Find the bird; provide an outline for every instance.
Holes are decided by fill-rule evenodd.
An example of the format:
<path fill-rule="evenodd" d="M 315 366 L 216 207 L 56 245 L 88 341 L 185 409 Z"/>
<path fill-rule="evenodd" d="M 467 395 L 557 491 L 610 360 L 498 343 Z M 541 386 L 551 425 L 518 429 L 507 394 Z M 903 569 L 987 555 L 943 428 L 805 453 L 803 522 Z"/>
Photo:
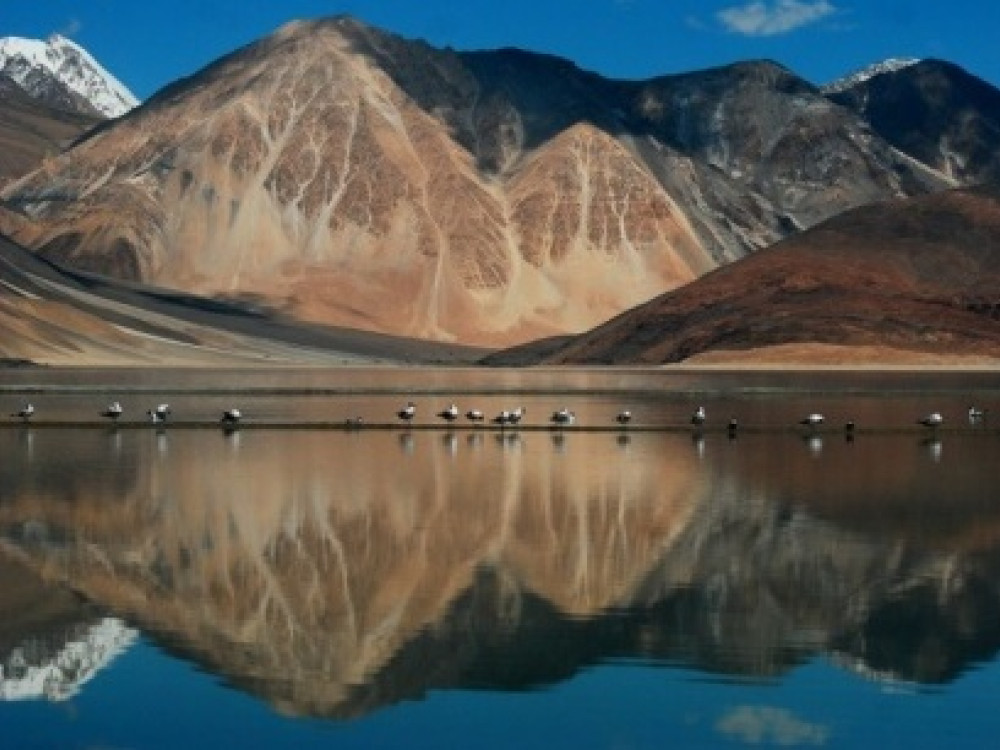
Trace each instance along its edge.
<path fill-rule="evenodd" d="M 618 413 L 615 418 L 616 422 L 621 425 L 624 426 L 628 425 L 632 419 L 632 415 L 630 410 L 625 410 Z"/>
<path fill-rule="evenodd" d="M 113 401 L 107 405 L 105 409 L 101 412 L 101 416 L 108 418 L 114 421 L 116 421 L 122 416 L 124 409 L 118 401 Z"/>
<path fill-rule="evenodd" d="M 480 422 L 484 421 L 484 413 L 480 410 L 476 409 L 472 409 L 467 411 L 465 415 L 466 419 L 473 422 Z"/>
<path fill-rule="evenodd" d="M 968 419 L 970 423 L 975 423 L 980 421 L 984 418 L 985 414 L 985 410 L 978 408 L 974 406 L 968 406 Z"/>
<path fill-rule="evenodd" d="M 515 425 L 519 423 L 526 412 L 526 407 L 520 406 L 516 409 L 508 413 L 509 424 Z"/>
<path fill-rule="evenodd" d="M 935 428 L 939 426 L 943 423 L 943 416 L 938 412 L 932 412 L 923 417 L 918 420 L 918 423 L 929 428 Z"/>
<path fill-rule="evenodd" d="M 799 421 L 799 425 L 807 426 L 811 428 L 817 427 L 825 422 L 822 414 L 816 413 L 811 413 Z"/>
<path fill-rule="evenodd" d="M 242 417 L 241 411 L 237 408 L 230 408 L 223 411 L 220 419 L 221 423 L 229 427 L 235 426 L 241 421 Z"/>
<path fill-rule="evenodd" d="M 448 408 L 438 412 L 436 416 L 450 423 L 456 420 L 459 416 L 459 409 L 453 402 Z"/>
<path fill-rule="evenodd" d="M 360 415 L 355 417 L 350 417 L 345 420 L 345 426 L 349 428 L 358 428 L 363 426 L 363 419 Z"/>
<path fill-rule="evenodd" d="M 556 411 L 551 415 L 550 420 L 555 426 L 563 426 L 575 424 L 575 413 L 565 408 Z"/>
<path fill-rule="evenodd" d="M 702 426 L 705 422 L 707 417 L 705 407 L 700 405 L 699 405 L 691 417 L 691 424 L 698 427 Z"/>
<path fill-rule="evenodd" d="M 409 422 L 414 418 L 416 410 L 416 405 L 410 400 L 404 407 L 397 412 L 397 417 L 402 420 Z"/>
<path fill-rule="evenodd" d="M 854 421 L 846 421 L 844 428 L 845 434 L 845 438 L 847 442 L 852 442 L 854 439 L 856 426 Z"/>
<path fill-rule="evenodd" d="M 166 403 L 161 403 L 152 409 L 147 411 L 148 414 L 153 422 L 165 422 L 170 414 L 171 412 L 171 407 Z"/>
<path fill-rule="evenodd" d="M 35 408 L 31 402 L 27 402 L 19 411 L 11 414 L 12 417 L 18 417 L 24 421 L 29 421 L 35 412 Z"/>
<path fill-rule="evenodd" d="M 511 411 L 503 410 L 491 419 L 491 422 L 498 425 L 502 429 L 508 425 L 513 423 L 511 420 Z"/>
<path fill-rule="evenodd" d="M 739 428 L 738 422 L 736 418 L 731 418 L 728 423 L 727 428 L 727 432 L 729 439 L 735 439 Z"/>

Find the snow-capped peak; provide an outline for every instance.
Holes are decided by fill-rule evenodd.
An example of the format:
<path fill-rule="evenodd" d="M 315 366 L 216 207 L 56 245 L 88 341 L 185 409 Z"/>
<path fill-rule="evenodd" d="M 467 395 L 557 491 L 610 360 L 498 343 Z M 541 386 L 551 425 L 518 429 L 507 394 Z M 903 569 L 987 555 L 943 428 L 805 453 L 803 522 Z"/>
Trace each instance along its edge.
<path fill-rule="evenodd" d="M 83 685 L 130 647 L 139 637 L 138 632 L 117 618 L 106 617 L 92 623 L 73 628 L 66 635 L 65 641 L 54 649 L 47 648 L 43 643 L 30 641 L 13 649 L 9 654 L 0 655 L 0 701 L 46 698 L 53 701 L 65 700 L 77 694 Z"/>
<path fill-rule="evenodd" d="M 39 76 L 46 73 L 89 103 L 98 111 L 109 117 L 118 117 L 138 105 L 139 101 L 132 93 L 103 67 L 84 49 L 72 41 L 56 33 L 46 41 L 12 37 L 0 38 L 0 70 L 12 78 L 30 94 L 37 95 L 33 88 L 38 85 Z"/>
<path fill-rule="evenodd" d="M 901 70 L 921 62 L 919 58 L 890 58 L 883 61 L 875 63 L 823 86 L 821 90 L 825 94 L 839 93 L 867 81 L 876 76 Z"/>

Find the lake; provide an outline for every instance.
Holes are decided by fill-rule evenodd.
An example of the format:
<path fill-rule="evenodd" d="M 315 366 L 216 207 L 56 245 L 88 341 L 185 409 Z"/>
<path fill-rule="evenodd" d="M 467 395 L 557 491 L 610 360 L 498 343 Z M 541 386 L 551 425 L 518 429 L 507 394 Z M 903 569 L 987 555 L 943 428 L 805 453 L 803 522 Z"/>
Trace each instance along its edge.
<path fill-rule="evenodd" d="M 661 370 L 399 370 L 387 369 L 274 372 L 0 370 L 0 714 L 6 747 L 338 746 L 638 747 L 743 745 L 933 747 L 990 745 L 1000 730 L 1000 471 L 1000 379 L 994 373 L 680 372 Z M 527 408 L 519 428 L 442 424 L 433 414 L 453 401 L 462 409 Z M 103 424 L 97 414 L 110 397 L 126 405 L 122 425 Z M 241 429 L 222 430 L 217 415 L 234 404 L 246 414 Z M 169 400 L 174 423 L 146 424 L 145 409 Z M 563 406 L 578 414 L 576 426 L 554 430 L 548 416 Z M 396 425 L 394 411 L 411 398 L 419 407 L 413 425 Z M 7 417 L 27 399 L 38 408 L 30 424 Z M 941 429 L 927 430 L 915 421 L 931 410 L 945 415 Z M 688 418 L 699 403 L 709 410 L 705 428 L 691 428 Z M 812 410 L 827 415 L 817 430 L 796 423 Z M 627 430 L 612 419 L 624 407 L 635 415 Z M 968 421 L 970 404 L 987 409 L 986 419 Z M 365 429 L 344 429 L 343 420 L 363 416 Z"/>

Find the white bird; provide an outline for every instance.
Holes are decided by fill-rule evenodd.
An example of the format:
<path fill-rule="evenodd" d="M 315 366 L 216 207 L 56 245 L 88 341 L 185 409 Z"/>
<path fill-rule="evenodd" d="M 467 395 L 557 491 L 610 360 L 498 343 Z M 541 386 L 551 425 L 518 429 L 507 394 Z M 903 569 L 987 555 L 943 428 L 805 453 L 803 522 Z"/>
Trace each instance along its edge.
<path fill-rule="evenodd" d="M 165 422 L 171 413 L 171 407 L 166 403 L 161 403 L 151 410 L 147 411 L 147 413 L 154 422 Z"/>
<path fill-rule="evenodd" d="M 508 418 L 510 424 L 515 425 L 519 423 L 526 412 L 526 408 L 521 406 L 520 406 L 512 412 L 508 412 Z"/>
<path fill-rule="evenodd" d="M 480 410 L 476 409 L 472 409 L 467 411 L 465 415 L 467 420 L 476 422 L 476 421 L 480 422 L 484 421 L 484 413 Z"/>
<path fill-rule="evenodd" d="M 490 420 L 494 423 L 498 425 L 502 428 L 513 423 L 511 420 L 511 412 L 504 410 Z"/>
<path fill-rule="evenodd" d="M 231 408 L 223 411 L 220 421 L 227 426 L 235 426 L 242 420 L 242 412 L 237 408 Z"/>
<path fill-rule="evenodd" d="M 450 423 L 456 420 L 459 416 L 459 411 L 457 406 L 452 402 L 448 408 L 438 412 L 436 416 Z"/>
<path fill-rule="evenodd" d="M 566 408 L 562 408 L 551 415 L 550 420 L 552 423 L 558 426 L 572 425 L 575 421 L 575 413 Z"/>
<path fill-rule="evenodd" d="M 402 409 L 397 412 L 397 417 L 407 422 L 411 421 L 414 418 L 416 410 L 416 405 L 410 400 Z"/>
<path fill-rule="evenodd" d="M 10 415 L 15 416 L 20 418 L 25 421 L 28 421 L 35 414 L 35 408 L 32 403 L 29 402 L 24 404 L 24 406 L 17 412 Z"/>
<path fill-rule="evenodd" d="M 968 407 L 968 420 L 972 423 L 977 422 L 983 419 L 985 415 L 985 410 L 972 406 Z"/>
<path fill-rule="evenodd" d="M 816 427 L 824 423 L 824 418 L 822 414 L 816 413 L 811 413 L 801 420 L 799 422 L 800 425 L 811 427 Z"/>
<path fill-rule="evenodd" d="M 918 423 L 927 427 L 932 428 L 940 426 L 943 422 L 943 416 L 938 412 L 934 412 L 925 416 L 918 420 Z"/>
<path fill-rule="evenodd" d="M 117 421 L 122 416 L 124 409 L 118 401 L 113 401 L 107 405 L 107 407 L 101 412 L 101 416 Z"/>
<path fill-rule="evenodd" d="M 703 406 L 698 406 L 691 418 L 691 424 L 695 426 L 702 426 L 705 422 L 707 417 L 705 407 Z"/>
<path fill-rule="evenodd" d="M 632 413 L 628 410 L 624 410 L 616 415 L 615 419 L 617 423 L 624 426 L 630 423 L 632 419 Z"/>

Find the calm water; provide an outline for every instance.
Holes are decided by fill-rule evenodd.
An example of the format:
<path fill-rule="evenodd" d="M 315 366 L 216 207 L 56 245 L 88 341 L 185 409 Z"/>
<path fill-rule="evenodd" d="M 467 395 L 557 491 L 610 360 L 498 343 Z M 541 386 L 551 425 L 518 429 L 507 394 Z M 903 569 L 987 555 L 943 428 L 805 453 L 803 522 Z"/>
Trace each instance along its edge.
<path fill-rule="evenodd" d="M 30 398 L 39 409 L 38 424 L 0 426 L 0 723 L 4 747 L 353 746 L 645 747 L 750 745 L 931 747 L 991 745 L 1000 729 L 1000 423 L 969 424 L 964 413 L 971 402 L 1000 414 L 1000 383 L 994 375 L 697 374 L 630 371 L 513 372 L 376 370 L 294 373 L 0 372 L 0 407 L 4 416 Z M 525 404 L 529 429 L 515 431 L 423 429 L 450 400 L 488 411 Z M 238 432 L 139 425 L 139 414 L 160 400 L 170 400 L 179 419 L 210 421 L 235 402 L 251 423 Z M 409 397 L 421 407 L 416 428 L 384 430 L 288 429 L 288 424 L 354 417 L 383 422 Z M 537 430 L 562 405 L 577 411 L 583 427 L 608 424 L 618 408 L 630 407 L 639 425 L 631 431 Z M 121 398 L 132 422 L 114 429 L 95 417 L 107 397 Z M 706 403 L 712 424 L 700 435 L 681 427 L 697 403 Z M 946 427 L 932 435 L 916 428 L 915 418 L 932 409 L 945 413 Z M 793 425 L 812 409 L 827 413 L 828 425 L 813 435 Z M 732 415 L 749 428 L 732 439 L 719 427 Z M 859 433 L 849 441 L 840 427 L 846 418 L 858 421 Z M 46 425 L 47 419 L 93 422 L 73 429 Z"/>

